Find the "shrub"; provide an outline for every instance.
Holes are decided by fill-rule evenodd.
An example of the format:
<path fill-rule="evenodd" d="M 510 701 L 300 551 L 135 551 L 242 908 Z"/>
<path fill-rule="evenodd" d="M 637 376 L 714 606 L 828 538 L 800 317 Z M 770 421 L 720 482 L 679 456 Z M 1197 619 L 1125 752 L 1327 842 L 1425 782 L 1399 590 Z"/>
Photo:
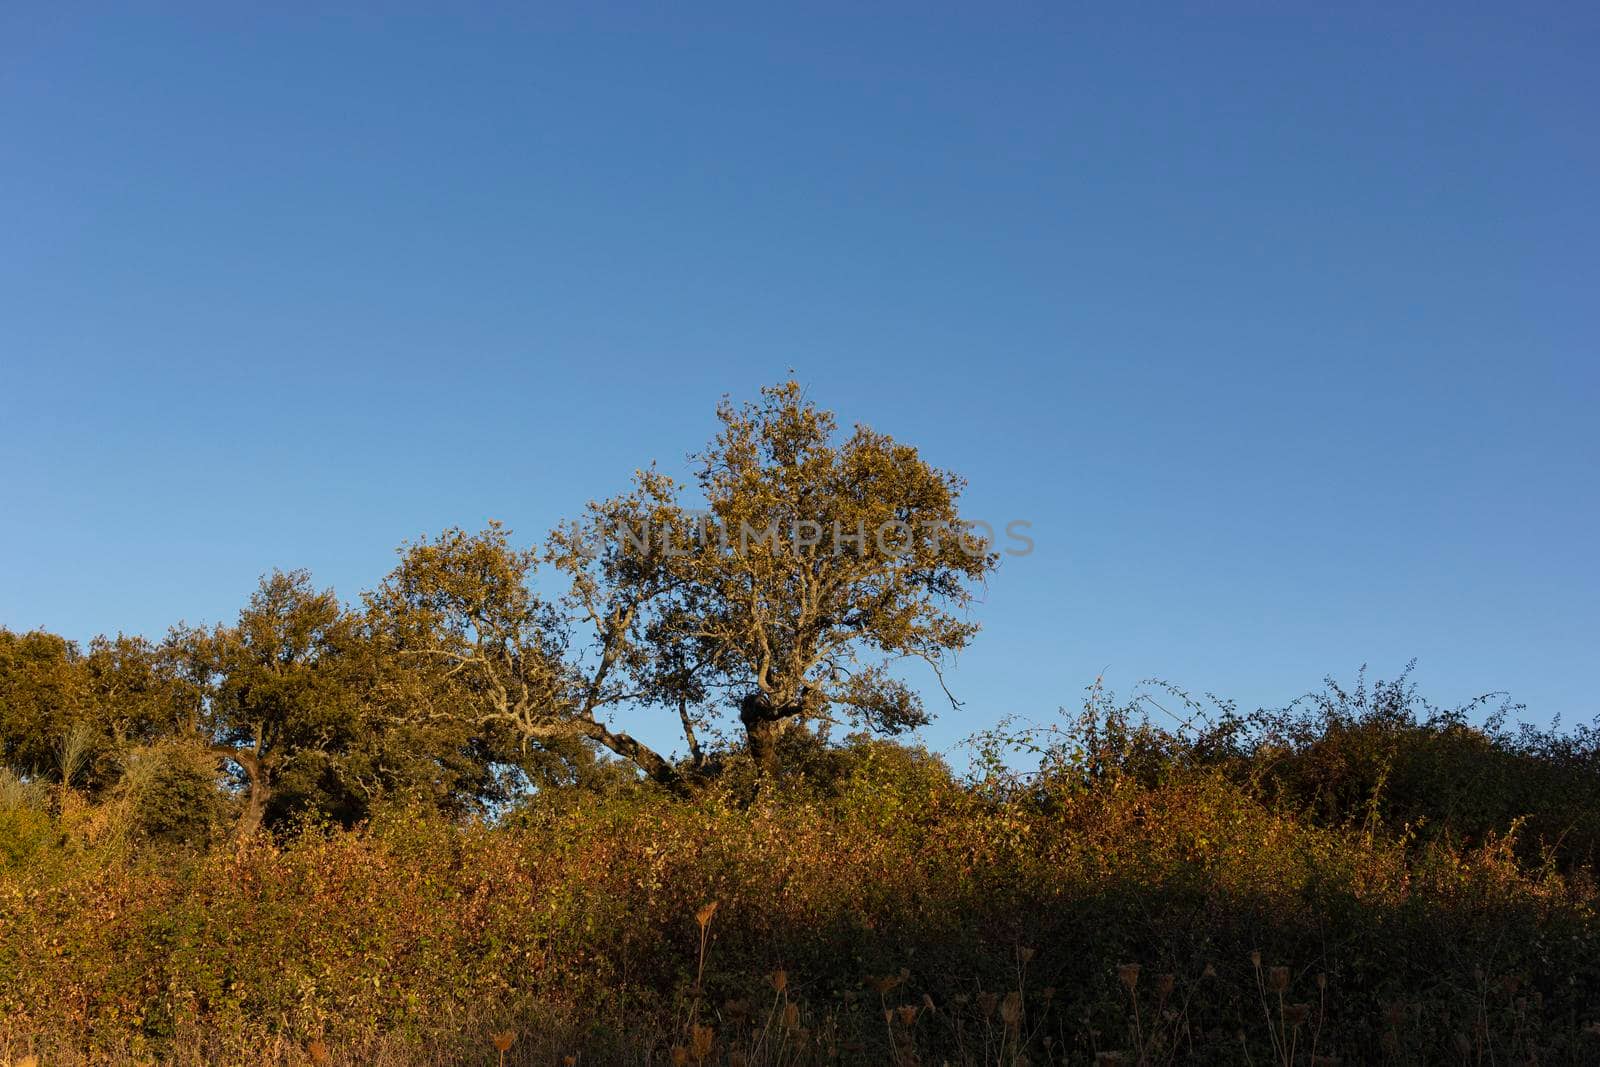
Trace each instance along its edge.
<path fill-rule="evenodd" d="M 127 770 L 118 790 L 118 798 L 126 807 L 127 830 L 142 840 L 165 846 L 202 846 L 223 831 L 228 808 L 218 787 L 220 777 L 215 756 L 192 745 L 167 742 L 134 752 L 127 760 Z"/>
<path fill-rule="evenodd" d="M 43 804 L 21 804 L 26 855 L 0 872 L 0 1052 L 23 1050 L 53 1062 L 162 1058 L 183 1062 L 518 1063 L 897 1063 L 1256 1062 L 1476 1060 L 1586 1063 L 1600 1050 L 1600 927 L 1591 858 L 1573 849 L 1555 863 L 1527 850 L 1521 785 L 1487 790 L 1478 808 L 1393 784 L 1518 759 L 1581 800 L 1588 735 L 1562 741 L 1415 717 L 1327 716 L 1300 734 L 1263 719 L 1162 731 L 1094 689 L 1084 717 L 1056 730 L 991 734 L 989 772 L 962 780 L 926 751 L 858 738 L 832 748 L 800 735 L 786 740 L 789 775 L 761 786 L 738 755 L 723 755 L 721 777 L 691 801 L 642 784 L 542 790 L 494 823 L 444 818 L 431 803 L 384 803 L 364 826 L 314 826 L 249 843 L 173 850 L 169 842 L 204 840 L 164 815 L 196 782 L 177 753 L 141 786 L 140 847 L 87 831 L 102 810 L 64 793 L 53 817 Z M 1033 748 L 1040 766 L 1023 774 L 999 756 L 1003 744 Z M 1406 824 L 1408 804 L 1427 804 L 1432 833 Z M 1565 813 L 1579 835 L 1595 832 L 1581 805 Z"/>

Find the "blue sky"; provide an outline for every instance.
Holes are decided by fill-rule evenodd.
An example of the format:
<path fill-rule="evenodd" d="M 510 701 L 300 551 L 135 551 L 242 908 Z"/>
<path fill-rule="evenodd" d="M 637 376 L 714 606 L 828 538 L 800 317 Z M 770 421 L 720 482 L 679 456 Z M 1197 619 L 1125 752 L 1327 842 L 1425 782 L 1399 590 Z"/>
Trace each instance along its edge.
<path fill-rule="evenodd" d="M 820 403 L 907 440 L 968 478 L 974 516 L 1032 521 L 1036 552 L 1005 563 L 977 611 L 986 629 L 950 678 L 967 706 L 927 731 L 939 748 L 1004 714 L 1047 715 L 1105 669 L 1118 689 L 1151 675 L 1269 706 L 1366 663 L 1385 676 L 1417 656 L 1422 689 L 1443 701 L 1504 687 L 1538 719 L 1589 720 L 1600 625 L 1596 490 L 1600 247 L 1600 18 L 1582 5 L 1423 10 L 1394 4 L 1231 7 L 823 5 L 453 11 L 345 6 L 333 15 L 209 5 L 127 8 L 10 3 L 0 28 L 0 624 L 87 636 L 232 617 L 264 569 L 302 565 L 349 598 L 379 579 L 404 538 L 497 517 L 531 540 L 654 458 L 672 471 L 712 433 L 714 402 L 796 373 Z"/>

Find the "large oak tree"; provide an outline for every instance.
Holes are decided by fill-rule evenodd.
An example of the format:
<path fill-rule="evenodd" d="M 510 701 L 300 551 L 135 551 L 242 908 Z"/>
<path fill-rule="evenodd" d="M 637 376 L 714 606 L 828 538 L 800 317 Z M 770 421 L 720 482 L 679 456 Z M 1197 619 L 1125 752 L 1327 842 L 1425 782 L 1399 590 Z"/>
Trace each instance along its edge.
<path fill-rule="evenodd" d="M 717 410 L 722 429 L 698 459 L 697 484 L 706 506 L 693 550 L 670 559 L 676 583 L 653 628 L 656 642 L 688 666 L 698 691 L 736 708 L 751 755 L 764 770 L 775 768 L 779 734 L 803 720 L 842 717 L 885 733 L 900 732 L 928 721 L 921 697 L 890 671 L 897 661 L 915 659 L 931 667 L 942 687 L 944 667 L 979 629 L 966 615 L 977 584 L 996 566 L 997 557 L 958 511 L 963 480 L 926 462 L 915 448 L 860 424 L 840 441 L 834 416 L 810 402 L 796 381 L 764 389 L 758 402 L 737 406 L 725 401 Z"/>
<path fill-rule="evenodd" d="M 718 407 L 721 430 L 698 459 L 696 477 L 703 507 L 688 507 L 683 487 L 653 469 L 639 472 L 629 493 L 589 505 L 584 517 L 553 532 L 542 555 L 514 548 L 497 524 L 476 535 L 457 530 L 408 546 L 399 567 L 368 601 L 400 655 L 432 663 L 437 684 L 412 704 L 424 714 L 448 716 L 465 710 L 486 728 L 510 731 L 530 745 L 587 743 L 607 748 L 666 786 L 685 789 L 706 765 L 699 731 L 736 720 L 748 750 L 763 770 L 776 770 L 780 736 L 801 722 L 845 720 L 894 733 L 928 721 L 923 702 L 892 670 L 898 660 L 921 660 L 942 680 L 942 669 L 978 630 L 965 616 L 974 588 L 996 565 L 996 555 L 970 531 L 958 508 L 962 480 L 925 462 L 914 448 L 861 425 L 840 441 L 834 417 L 808 401 L 795 382 L 766 389 L 753 405 Z M 672 760 L 611 723 L 619 708 L 657 707 L 675 713 L 689 753 L 687 761 Z M 549 600 L 535 592 L 534 575 L 544 563 L 566 580 L 566 594 Z"/>

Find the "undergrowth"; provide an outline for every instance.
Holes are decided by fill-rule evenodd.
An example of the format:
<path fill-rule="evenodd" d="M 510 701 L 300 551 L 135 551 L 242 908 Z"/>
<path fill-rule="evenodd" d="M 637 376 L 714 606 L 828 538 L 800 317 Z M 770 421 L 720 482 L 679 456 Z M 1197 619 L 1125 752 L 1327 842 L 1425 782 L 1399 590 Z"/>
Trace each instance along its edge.
<path fill-rule="evenodd" d="M 312 825 L 242 845 L 129 833 L 129 822 L 61 787 L 48 795 L 22 782 L 0 783 L 0 1062 L 539 1064 L 1592 1063 L 1600 1059 L 1600 924 L 1595 916 L 1593 737 L 1551 739 L 1428 715 L 1403 716 L 1368 691 L 1294 720 L 1214 719 L 1161 730 L 1092 691 L 1083 717 L 1054 729 L 986 734 L 968 779 L 922 751 L 862 739 L 836 749 L 795 741 L 788 779 L 760 783 L 737 766 L 691 801 L 641 787 L 546 791 L 489 825 L 395 805 L 356 828 Z M 1006 750 L 1036 753 L 1024 773 Z"/>

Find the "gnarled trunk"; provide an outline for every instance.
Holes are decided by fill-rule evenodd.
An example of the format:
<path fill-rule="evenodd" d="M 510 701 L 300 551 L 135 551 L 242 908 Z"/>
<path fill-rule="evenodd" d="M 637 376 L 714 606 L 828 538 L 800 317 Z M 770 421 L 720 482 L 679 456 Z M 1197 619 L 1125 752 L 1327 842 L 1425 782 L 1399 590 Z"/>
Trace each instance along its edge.
<path fill-rule="evenodd" d="M 251 777 L 245 810 L 241 816 L 238 828 L 238 836 L 242 840 L 252 837 L 260 830 L 264 816 L 266 806 L 271 797 L 271 789 L 260 779 Z"/>
<path fill-rule="evenodd" d="M 245 808 L 241 814 L 237 829 L 238 838 L 242 841 L 254 836 L 261 828 L 266 807 L 272 796 L 272 790 L 261 760 L 255 752 L 223 746 L 214 746 L 212 752 L 236 764 L 245 771 L 248 784 Z"/>
<path fill-rule="evenodd" d="M 775 704 L 765 693 L 755 692 L 746 695 L 740 702 L 740 717 L 745 730 L 748 750 L 760 773 L 764 775 L 775 775 L 779 769 L 778 744 L 785 720 L 798 716 L 805 710 L 803 702 L 784 705 Z"/>

